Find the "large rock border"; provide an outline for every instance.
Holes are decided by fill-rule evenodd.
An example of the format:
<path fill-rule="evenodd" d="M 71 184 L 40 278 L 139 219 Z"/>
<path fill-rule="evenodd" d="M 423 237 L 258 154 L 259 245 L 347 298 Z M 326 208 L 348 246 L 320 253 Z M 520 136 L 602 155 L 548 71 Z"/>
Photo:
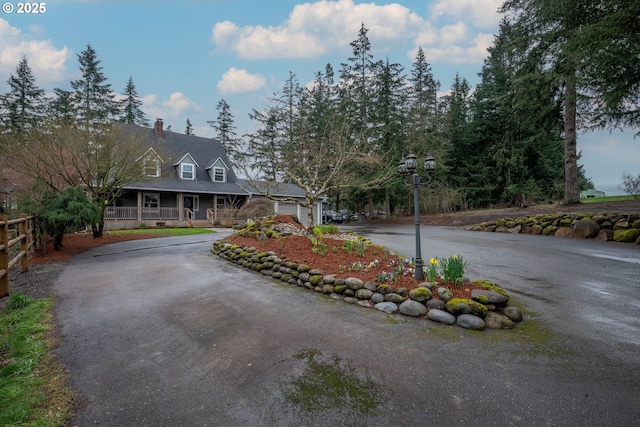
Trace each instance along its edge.
<path fill-rule="evenodd" d="M 624 214 L 616 213 L 556 213 L 552 214 L 541 214 L 525 217 L 502 218 L 494 221 L 489 221 L 465 228 L 471 231 L 498 232 L 544 235 L 560 237 L 569 237 L 583 239 L 592 238 L 598 240 L 640 244 L 640 213 L 628 213 Z"/>
<path fill-rule="evenodd" d="M 291 285 L 304 288 L 327 295 L 332 299 L 369 308 L 392 314 L 398 313 L 408 316 L 427 319 L 446 325 L 457 325 L 471 330 L 498 329 L 509 329 L 515 327 L 515 323 L 522 321 L 522 313 L 517 307 L 507 306 L 509 298 L 506 292 L 498 286 L 488 281 L 478 281 L 486 290 L 474 291 L 471 299 L 452 299 L 448 289 L 426 282 L 410 292 L 403 288 L 396 289 L 388 284 L 383 285 L 372 281 L 364 282 L 357 278 L 338 278 L 310 266 L 280 259 L 275 252 L 261 252 L 253 247 L 245 247 L 220 239 L 213 243 L 212 253 L 236 264 Z M 443 299 L 433 298 L 434 293 Z"/>

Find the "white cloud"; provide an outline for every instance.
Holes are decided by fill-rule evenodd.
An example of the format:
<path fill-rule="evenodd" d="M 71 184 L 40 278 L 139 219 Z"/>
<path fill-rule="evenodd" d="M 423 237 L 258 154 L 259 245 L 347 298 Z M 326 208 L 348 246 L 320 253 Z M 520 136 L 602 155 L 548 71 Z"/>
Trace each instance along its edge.
<path fill-rule="evenodd" d="M 45 86 L 49 84 L 59 82 L 65 79 L 66 72 L 65 63 L 73 55 L 67 47 L 60 49 L 56 48 L 50 40 L 35 40 L 24 34 L 17 28 L 11 26 L 7 21 L 0 19 L 0 74 L 7 76 L 11 73 L 15 73 L 16 67 L 23 56 L 27 58 L 29 65 L 33 72 L 38 86 Z"/>
<path fill-rule="evenodd" d="M 481 33 L 474 36 L 469 40 L 460 37 L 460 33 L 452 32 L 446 32 L 441 35 L 432 35 L 422 36 L 416 39 L 416 45 L 423 46 L 423 50 L 429 63 L 433 63 L 438 62 L 442 63 L 465 64 L 481 64 L 488 54 L 487 50 L 493 43 L 494 39 L 494 35 Z M 408 52 L 407 57 L 412 60 L 417 56 L 417 47 Z M 427 37 L 436 38 L 433 42 L 428 44 L 424 43 L 419 43 Z"/>
<path fill-rule="evenodd" d="M 156 94 L 150 94 L 142 97 L 143 105 L 143 110 L 152 123 L 157 118 L 162 118 L 166 125 L 176 123 L 175 127 L 179 121 L 186 123 L 186 118 L 189 112 L 194 112 L 201 111 L 200 107 L 181 92 L 172 92 L 168 98 L 160 101 Z"/>
<path fill-rule="evenodd" d="M 201 111 L 200 107 L 181 92 L 173 92 L 168 100 L 163 101 L 163 108 L 169 112 L 169 116 L 177 116 L 185 113 L 189 111 Z"/>
<path fill-rule="evenodd" d="M 496 12 L 502 4 L 503 0 L 439 0 L 430 7 L 432 21 L 443 17 L 451 19 L 455 21 L 461 21 L 469 22 L 474 27 L 486 29 L 491 29 L 496 28 L 500 19 L 500 15 Z"/>
<path fill-rule="evenodd" d="M 285 22 L 277 26 L 246 26 L 241 28 L 228 21 L 217 23 L 212 29 L 212 40 L 219 50 L 235 52 L 241 59 L 312 58 L 336 50 L 349 50 L 349 43 L 355 39 L 362 23 L 366 26 L 373 50 L 384 51 L 403 46 L 407 40 L 407 34 L 416 34 L 422 26 L 426 25 L 424 20 L 404 6 L 398 4 L 378 5 L 371 3 L 354 5 L 352 0 L 329 1 L 324 0 L 313 3 L 307 3 L 296 5 Z"/>
<path fill-rule="evenodd" d="M 266 86 L 266 78 L 260 74 L 252 74 L 244 69 L 237 69 L 232 67 L 222 75 L 222 79 L 217 83 L 217 87 L 221 94 L 242 93 L 252 92 L 260 90 Z"/>
<path fill-rule="evenodd" d="M 395 3 L 380 5 L 372 3 L 354 4 L 353 0 L 321 0 L 316 2 L 296 5 L 284 22 L 274 26 L 240 26 L 229 21 L 216 23 L 212 31 L 212 40 L 220 52 L 232 52 L 242 59 L 260 60 L 284 58 L 311 58 L 338 51 L 349 54 L 351 49 L 349 45 L 355 39 L 362 24 L 369 30 L 367 35 L 371 43 L 373 53 L 387 53 L 404 49 L 412 42 L 414 47 L 406 56 L 413 62 L 418 46 L 423 46 L 429 62 L 481 64 L 486 55 L 486 50 L 494 41 L 493 35 L 484 31 L 479 33 L 478 28 L 496 30 L 500 17 L 497 11 L 503 0 L 439 0 L 428 8 L 429 17 L 422 17 L 405 6 Z"/>

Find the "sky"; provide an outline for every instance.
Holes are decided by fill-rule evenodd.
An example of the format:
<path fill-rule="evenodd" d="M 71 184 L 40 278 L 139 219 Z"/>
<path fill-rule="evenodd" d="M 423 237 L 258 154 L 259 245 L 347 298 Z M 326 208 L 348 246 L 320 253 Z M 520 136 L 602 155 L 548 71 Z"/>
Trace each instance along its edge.
<path fill-rule="evenodd" d="M 503 0 L 367 0 L 310 0 L 306 3 L 292 0 L 128 0 L 59 0 L 39 3 L 38 13 L 18 13 L 18 1 L 4 2 L 0 14 L 0 94 L 8 91 L 7 81 L 22 57 L 26 57 L 39 86 L 49 93 L 55 88 L 70 90 L 70 82 L 79 78 L 78 55 L 90 44 L 96 52 L 112 90 L 118 94 L 123 92 L 128 78 L 132 77 L 149 121 L 159 118 L 175 132 L 185 132 L 187 117 L 191 121 L 195 134 L 204 137 L 215 137 L 215 130 L 206 122 L 217 119 L 216 105 L 223 99 L 230 105 L 238 135 L 253 131 L 256 125 L 247 117 L 253 109 L 260 110 L 267 106 L 272 95 L 280 91 L 291 71 L 302 85 L 312 82 L 315 72 L 323 70 L 329 62 L 337 72 L 352 52 L 349 43 L 355 39 L 362 24 L 367 28 L 374 58 L 402 64 L 408 75 L 419 47 L 423 49 L 442 90 L 448 90 L 457 72 L 475 86 L 489 47 L 493 42 L 501 16 L 497 11 Z M 623 173 L 640 174 L 640 139 L 632 137 L 638 130 L 590 132 L 578 135 L 578 150 L 582 151 L 581 163 L 596 186 L 610 195 L 623 193 L 617 188 Z"/>

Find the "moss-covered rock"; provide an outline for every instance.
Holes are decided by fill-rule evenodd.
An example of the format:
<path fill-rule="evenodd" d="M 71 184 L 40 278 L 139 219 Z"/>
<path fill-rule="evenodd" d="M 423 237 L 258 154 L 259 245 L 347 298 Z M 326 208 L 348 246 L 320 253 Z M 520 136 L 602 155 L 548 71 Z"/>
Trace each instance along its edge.
<path fill-rule="evenodd" d="M 621 229 L 619 230 L 615 230 L 614 233 L 613 240 L 619 242 L 634 242 L 640 235 L 640 230 L 635 228 L 631 228 L 625 230 Z"/>
<path fill-rule="evenodd" d="M 312 275 L 309 277 L 309 281 L 312 285 L 317 286 L 321 284 L 322 283 L 323 275 Z"/>
<path fill-rule="evenodd" d="M 413 300 L 420 302 L 424 302 L 432 297 L 432 293 L 431 290 L 426 287 L 419 287 L 409 291 L 409 297 Z"/>
<path fill-rule="evenodd" d="M 451 313 L 455 315 L 465 314 L 469 314 L 480 317 L 485 317 L 488 310 L 486 306 L 482 304 L 472 300 L 468 299 L 457 298 L 453 298 L 447 302 L 445 306 L 447 310 Z"/>
<path fill-rule="evenodd" d="M 480 285 L 484 288 L 488 290 L 494 291 L 502 295 L 506 298 L 506 302 L 508 302 L 509 298 L 509 296 L 507 292 L 502 288 L 498 285 L 490 281 L 486 280 L 477 280 L 473 282 Z"/>

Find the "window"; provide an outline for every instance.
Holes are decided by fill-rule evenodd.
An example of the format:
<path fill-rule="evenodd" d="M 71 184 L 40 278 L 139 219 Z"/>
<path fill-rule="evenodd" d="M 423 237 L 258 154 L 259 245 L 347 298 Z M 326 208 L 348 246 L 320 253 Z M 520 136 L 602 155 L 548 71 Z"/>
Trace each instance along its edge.
<path fill-rule="evenodd" d="M 191 180 L 195 179 L 194 169 L 194 165 L 192 164 L 186 163 L 182 163 L 181 166 L 181 178 Z"/>
<path fill-rule="evenodd" d="M 213 170 L 213 181 L 216 182 L 225 182 L 225 169 L 221 167 L 214 167 Z"/>
<path fill-rule="evenodd" d="M 159 193 L 143 193 L 143 206 L 146 208 L 159 208 Z"/>
<path fill-rule="evenodd" d="M 156 158 L 150 157 L 144 158 L 143 172 L 145 176 L 154 177 L 160 177 L 160 161 Z"/>

